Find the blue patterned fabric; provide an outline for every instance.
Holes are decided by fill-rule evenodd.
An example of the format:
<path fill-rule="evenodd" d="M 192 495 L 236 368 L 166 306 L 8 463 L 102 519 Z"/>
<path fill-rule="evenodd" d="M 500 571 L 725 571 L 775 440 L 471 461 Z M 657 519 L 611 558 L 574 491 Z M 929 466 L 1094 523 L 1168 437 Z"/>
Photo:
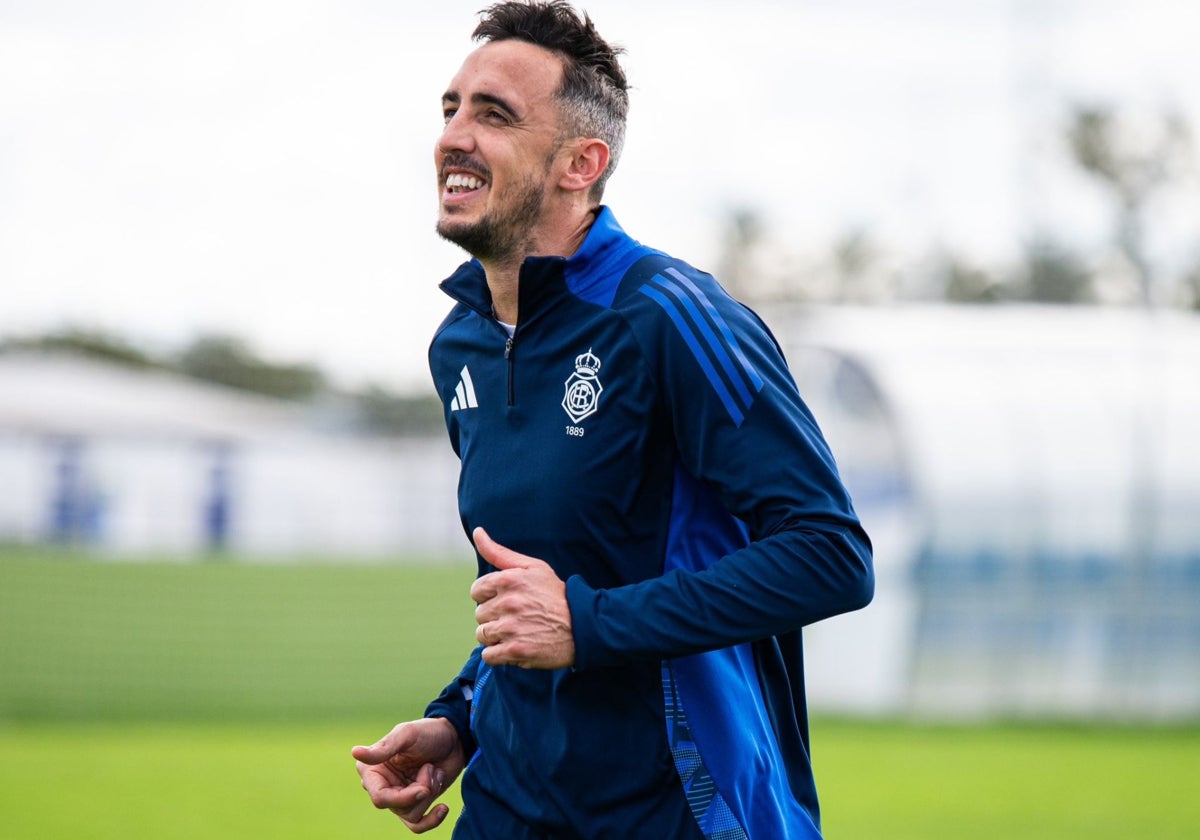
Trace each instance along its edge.
<path fill-rule="evenodd" d="M 718 791 L 712 778 L 705 766 L 692 736 L 670 667 L 665 664 L 662 669 L 663 687 L 668 738 L 673 758 L 684 788 L 689 806 L 706 838 L 710 840 L 748 840 L 748 836 Z"/>

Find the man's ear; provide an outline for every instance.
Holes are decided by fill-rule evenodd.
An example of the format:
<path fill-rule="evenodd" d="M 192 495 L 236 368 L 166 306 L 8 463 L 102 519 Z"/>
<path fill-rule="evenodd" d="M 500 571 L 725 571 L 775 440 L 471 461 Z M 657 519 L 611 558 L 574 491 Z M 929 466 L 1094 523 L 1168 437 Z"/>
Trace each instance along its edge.
<path fill-rule="evenodd" d="M 608 165 L 610 154 L 607 144 L 596 138 L 579 138 L 568 143 L 563 149 L 563 153 L 569 155 L 565 172 L 559 182 L 560 188 L 570 191 L 588 191 L 603 174 Z"/>

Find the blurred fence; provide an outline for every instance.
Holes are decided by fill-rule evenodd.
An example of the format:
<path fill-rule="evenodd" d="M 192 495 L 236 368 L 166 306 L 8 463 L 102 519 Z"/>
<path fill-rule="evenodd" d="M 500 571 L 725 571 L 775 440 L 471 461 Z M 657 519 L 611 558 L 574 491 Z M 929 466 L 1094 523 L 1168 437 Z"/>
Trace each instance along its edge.
<path fill-rule="evenodd" d="M 814 694 L 820 706 L 822 677 L 837 705 L 935 715 L 1055 715 L 1154 719 L 1200 717 L 1200 318 L 1176 313 L 1022 306 L 989 308 L 930 307 L 833 311 L 784 317 L 792 361 L 803 391 L 826 431 L 875 546 L 879 585 L 876 602 L 862 614 L 823 623 L 809 633 Z"/>
<path fill-rule="evenodd" d="M 782 340 L 803 393 L 824 429 L 876 549 L 877 597 L 869 609 L 806 629 L 806 658 L 811 706 L 817 710 L 867 714 L 1085 716 L 1147 719 L 1200 717 L 1200 347 L 1200 318 L 1179 314 L 1055 307 L 899 308 L 764 312 Z M 375 441 L 310 434 L 274 407 L 129 376 L 76 370 L 64 393 L 43 399 L 41 419 L 26 416 L 39 402 L 0 387 L 0 541 L 64 543 L 110 557 L 162 556 L 286 557 L 301 554 L 404 560 L 415 554 L 470 559 L 455 508 L 456 463 L 444 438 Z M 142 408 L 165 391 L 178 397 L 149 428 Z M 48 380 L 27 372 L 25 382 Z"/>
<path fill-rule="evenodd" d="M 475 567 L 413 557 L 405 564 L 100 562 L 67 552 L 0 548 L 0 723 L 43 720 L 288 720 L 326 718 L 378 718 L 380 725 L 420 714 L 426 704 L 455 676 L 474 645 L 472 603 L 467 595 Z"/>
<path fill-rule="evenodd" d="M 1035 715 L 1047 712 L 1115 718 L 1185 718 L 1200 715 L 1200 558 L 1160 558 L 1141 570 L 1101 556 L 1077 558 L 1035 557 L 1024 563 L 1008 563 L 992 554 L 969 558 L 928 555 L 918 559 L 918 584 L 923 595 L 914 637 L 913 706 L 936 713 L 984 712 Z"/>

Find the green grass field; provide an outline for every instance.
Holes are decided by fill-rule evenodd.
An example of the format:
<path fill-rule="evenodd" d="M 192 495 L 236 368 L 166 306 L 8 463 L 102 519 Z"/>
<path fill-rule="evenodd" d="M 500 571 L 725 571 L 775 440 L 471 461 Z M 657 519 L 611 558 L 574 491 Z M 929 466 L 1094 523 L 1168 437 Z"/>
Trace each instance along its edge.
<path fill-rule="evenodd" d="M 69 556 L 0 550 L 0 838 L 357 838 L 410 836 L 396 818 L 369 807 L 348 754 L 350 745 L 378 738 L 396 721 L 419 714 L 425 702 L 455 671 L 473 642 L 468 566 L 441 564 L 388 565 L 85 562 Z M 966 726 L 818 719 L 813 722 L 814 752 L 827 836 L 833 840 L 923 840 L 1192 838 L 1200 836 L 1200 809 L 1193 790 L 1200 775 L 1200 728 L 1015 724 Z M 426 837 L 449 837 L 445 828 Z"/>
<path fill-rule="evenodd" d="M 1200 735 L 1194 730 L 1101 729 L 1033 726 L 939 727 L 816 720 L 814 731 L 826 835 L 833 840 L 1006 840 L 1085 840 L 1191 840 L 1200 834 L 1200 809 L 1194 792 L 1200 766 Z M 28 723 L 0 728 L 0 836 L 15 840 L 153 838 L 378 838 L 410 836 L 394 816 L 373 810 L 360 788 L 347 750 L 351 744 L 381 735 L 382 722 L 366 719 L 356 723 Z M 449 837 L 446 826 L 426 837 Z M 451 791 L 452 818 L 459 808 Z"/>

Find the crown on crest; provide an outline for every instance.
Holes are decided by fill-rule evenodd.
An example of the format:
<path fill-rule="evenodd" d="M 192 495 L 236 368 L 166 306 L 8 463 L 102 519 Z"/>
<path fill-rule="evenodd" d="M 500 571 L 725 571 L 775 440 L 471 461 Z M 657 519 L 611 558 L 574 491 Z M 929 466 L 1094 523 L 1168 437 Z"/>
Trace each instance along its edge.
<path fill-rule="evenodd" d="M 592 354 L 590 347 L 588 352 L 577 356 L 575 361 L 577 374 L 581 376 L 590 377 L 594 377 L 600 368 L 602 363 L 600 359 Z"/>

